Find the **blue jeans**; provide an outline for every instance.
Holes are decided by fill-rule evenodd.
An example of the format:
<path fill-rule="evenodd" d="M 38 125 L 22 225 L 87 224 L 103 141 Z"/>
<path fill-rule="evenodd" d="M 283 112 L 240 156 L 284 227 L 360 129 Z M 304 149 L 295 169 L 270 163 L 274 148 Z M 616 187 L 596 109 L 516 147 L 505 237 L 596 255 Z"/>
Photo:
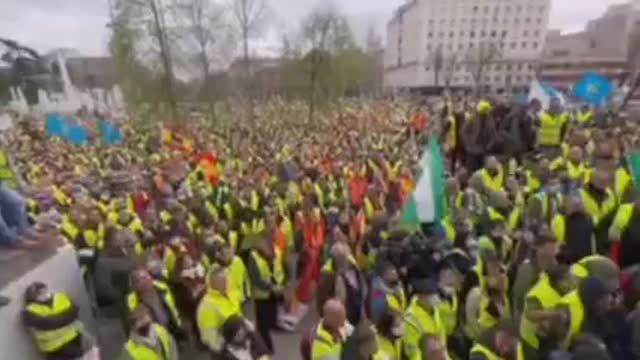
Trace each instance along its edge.
<path fill-rule="evenodd" d="M 0 246 L 14 246 L 18 243 L 20 236 L 28 229 L 28 218 L 26 210 L 26 201 L 19 193 L 9 188 L 4 184 L 0 184 Z"/>

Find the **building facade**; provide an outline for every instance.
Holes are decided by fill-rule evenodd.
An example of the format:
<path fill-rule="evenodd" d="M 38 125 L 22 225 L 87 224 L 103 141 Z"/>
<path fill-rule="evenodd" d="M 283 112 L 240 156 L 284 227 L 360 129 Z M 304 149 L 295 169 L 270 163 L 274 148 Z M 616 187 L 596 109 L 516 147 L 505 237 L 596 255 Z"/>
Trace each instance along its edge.
<path fill-rule="evenodd" d="M 385 52 L 385 64 L 384 83 L 387 90 L 404 89 L 425 90 L 446 87 L 468 89 L 479 87 L 492 91 L 523 92 L 532 80 L 545 44 L 546 34 L 551 7 L 551 0 L 410 0 L 395 11 L 387 26 L 387 42 Z"/>
<path fill-rule="evenodd" d="M 620 81 L 634 77 L 638 71 L 640 63 L 640 0 L 636 0 L 626 3 L 610 6 L 602 17 L 589 21 L 584 30 L 574 33 L 564 34 L 557 30 L 552 30 L 548 32 L 547 38 L 540 69 L 540 77 L 557 88 L 567 90 L 586 72 L 594 72 L 599 73 L 615 81 Z"/>

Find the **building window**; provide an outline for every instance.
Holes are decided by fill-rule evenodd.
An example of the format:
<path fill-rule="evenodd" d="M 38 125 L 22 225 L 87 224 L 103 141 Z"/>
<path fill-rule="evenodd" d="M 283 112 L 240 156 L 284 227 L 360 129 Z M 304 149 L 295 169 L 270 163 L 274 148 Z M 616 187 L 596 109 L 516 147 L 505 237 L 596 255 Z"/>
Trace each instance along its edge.
<path fill-rule="evenodd" d="M 537 30 L 534 32 L 534 36 L 539 36 L 540 33 L 539 30 Z"/>
<path fill-rule="evenodd" d="M 455 34 L 454 32 L 450 32 L 449 35 L 450 38 L 452 38 L 456 35 Z"/>
<path fill-rule="evenodd" d="M 523 65 L 521 64 L 523 63 L 519 63 L 516 65 L 516 69 L 519 71 L 522 70 Z"/>
<path fill-rule="evenodd" d="M 497 36 L 497 32 L 496 30 L 492 30 L 491 33 L 491 37 L 494 38 Z"/>
<path fill-rule="evenodd" d="M 523 49 L 526 48 L 527 48 L 527 43 L 525 42 L 523 42 L 522 41 L 521 46 Z"/>
<path fill-rule="evenodd" d="M 512 49 L 515 49 L 517 47 L 517 43 L 515 42 L 511 42 L 511 45 L 510 45 Z"/>
<path fill-rule="evenodd" d="M 540 18 L 537 19 L 537 24 L 542 24 L 542 19 Z"/>
<path fill-rule="evenodd" d="M 591 49 L 595 49 L 597 47 L 597 43 L 596 43 L 595 39 L 590 39 L 589 44 L 589 45 Z"/>
<path fill-rule="evenodd" d="M 476 13 L 478 12 L 479 8 L 478 6 L 474 6 L 473 8 L 473 12 Z"/>
<path fill-rule="evenodd" d="M 519 4 L 516 8 L 516 12 L 519 13 L 522 11 L 522 6 L 520 5 Z"/>
<path fill-rule="evenodd" d="M 496 71 L 500 71 L 502 67 L 500 64 L 496 64 L 498 65 L 495 65 L 495 69 Z"/>
<path fill-rule="evenodd" d="M 430 66 L 426 66 L 425 69 L 426 71 L 430 71 L 431 67 Z"/>
<path fill-rule="evenodd" d="M 473 42 L 470 42 L 469 44 L 469 48 L 473 48 L 474 46 Z"/>
<path fill-rule="evenodd" d="M 494 79 L 495 82 L 500 82 L 501 79 L 500 76 L 495 76 Z"/>
<path fill-rule="evenodd" d="M 544 13 L 545 9 L 546 9 L 544 5 L 543 5 L 539 7 L 539 11 L 540 13 Z"/>
<path fill-rule="evenodd" d="M 450 42 L 447 46 L 448 49 L 451 50 L 453 49 L 453 46 Z"/>
<path fill-rule="evenodd" d="M 512 69 L 512 64 L 507 64 L 506 66 L 506 70 L 509 71 L 513 70 Z"/>
<path fill-rule="evenodd" d="M 520 22 L 518 18 L 515 18 L 514 20 L 514 24 L 519 24 L 519 22 Z"/>
<path fill-rule="evenodd" d="M 433 33 L 431 32 L 430 31 L 427 35 L 428 38 L 432 38 L 433 37 Z"/>
<path fill-rule="evenodd" d="M 482 31 L 481 31 L 480 35 L 483 39 L 486 35 L 486 32 L 484 30 Z"/>
<path fill-rule="evenodd" d="M 508 14 L 511 10 L 511 7 L 510 6 L 506 6 L 505 9 L 505 10 Z"/>
<path fill-rule="evenodd" d="M 431 44 L 427 44 L 426 48 L 428 49 L 426 50 L 431 50 L 432 49 L 432 45 Z"/>
<path fill-rule="evenodd" d="M 523 33 L 523 36 L 526 37 L 530 34 L 529 33 L 526 29 Z"/>
<path fill-rule="evenodd" d="M 505 43 L 503 42 L 501 43 L 500 44 L 500 48 L 503 49 L 504 49 L 505 45 Z"/>
<path fill-rule="evenodd" d="M 533 48 L 536 49 L 538 48 L 538 43 L 537 42 L 533 42 Z"/>
<path fill-rule="evenodd" d="M 487 14 L 489 13 L 489 6 L 485 6 L 484 9 L 484 13 Z"/>
<path fill-rule="evenodd" d="M 528 24 L 532 21 L 531 20 L 530 18 L 526 18 L 525 21 L 526 24 Z"/>
<path fill-rule="evenodd" d="M 460 31 L 460 37 L 463 37 L 464 35 L 464 31 Z"/>
<path fill-rule="evenodd" d="M 434 19 L 430 19 L 429 22 L 430 25 L 432 25 L 436 22 L 435 21 Z"/>
<path fill-rule="evenodd" d="M 491 81 L 491 77 L 490 76 L 486 76 L 485 79 L 486 82 L 490 82 Z"/>
<path fill-rule="evenodd" d="M 461 69 L 461 64 L 460 66 L 459 64 L 455 66 L 455 70 L 458 71 L 462 70 Z"/>
<path fill-rule="evenodd" d="M 472 31 L 470 33 L 470 38 L 475 38 L 475 33 L 476 32 Z"/>
<path fill-rule="evenodd" d="M 503 30 L 502 33 L 502 38 L 506 38 L 508 33 L 507 30 Z"/>
<path fill-rule="evenodd" d="M 531 70 L 535 69 L 534 68 L 533 64 L 529 63 L 531 64 L 528 64 L 528 68 Z"/>

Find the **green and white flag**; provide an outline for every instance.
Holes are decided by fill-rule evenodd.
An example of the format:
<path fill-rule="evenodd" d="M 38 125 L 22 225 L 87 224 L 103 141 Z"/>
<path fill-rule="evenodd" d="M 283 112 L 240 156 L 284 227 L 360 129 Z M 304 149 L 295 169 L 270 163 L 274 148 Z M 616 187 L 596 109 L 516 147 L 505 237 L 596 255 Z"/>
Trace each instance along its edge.
<path fill-rule="evenodd" d="M 424 151 L 420 161 L 421 173 L 415 189 L 402 210 L 400 217 L 400 222 L 402 225 L 417 226 L 423 223 L 432 223 L 438 221 L 444 217 L 446 210 L 446 205 L 444 185 L 445 180 L 444 161 L 440 147 L 435 137 L 432 136 Z"/>
<path fill-rule="evenodd" d="M 629 152 L 627 159 L 627 163 L 631 177 L 636 188 L 640 190 L 640 152 L 636 151 Z"/>

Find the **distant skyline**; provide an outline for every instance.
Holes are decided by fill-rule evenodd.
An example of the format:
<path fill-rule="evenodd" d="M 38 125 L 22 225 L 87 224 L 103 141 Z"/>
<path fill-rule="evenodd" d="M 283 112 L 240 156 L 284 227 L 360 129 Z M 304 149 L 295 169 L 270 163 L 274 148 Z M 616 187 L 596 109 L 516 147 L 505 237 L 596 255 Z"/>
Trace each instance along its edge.
<path fill-rule="evenodd" d="M 73 48 L 85 55 L 104 55 L 108 53 L 107 48 L 109 33 L 107 25 L 109 21 L 108 0 L 3 0 L 3 11 L 0 15 L 0 37 L 12 39 L 34 48 L 38 51 L 44 53 L 56 48 Z M 357 38 L 363 39 L 369 26 L 375 26 L 383 39 L 385 26 L 394 10 L 407 0 L 357 0 L 339 1 L 333 1 L 350 19 Z M 267 39 L 258 43 L 262 51 L 272 53 L 281 45 L 277 42 L 282 31 L 295 31 L 306 14 L 319 4 L 324 4 L 331 0 L 302 1 L 298 0 L 267 0 L 271 9 L 272 26 L 267 32 Z M 601 15 L 609 5 L 627 2 L 624 0 L 554 0 L 550 24 L 550 28 L 574 31 L 583 28 L 588 21 Z"/>

